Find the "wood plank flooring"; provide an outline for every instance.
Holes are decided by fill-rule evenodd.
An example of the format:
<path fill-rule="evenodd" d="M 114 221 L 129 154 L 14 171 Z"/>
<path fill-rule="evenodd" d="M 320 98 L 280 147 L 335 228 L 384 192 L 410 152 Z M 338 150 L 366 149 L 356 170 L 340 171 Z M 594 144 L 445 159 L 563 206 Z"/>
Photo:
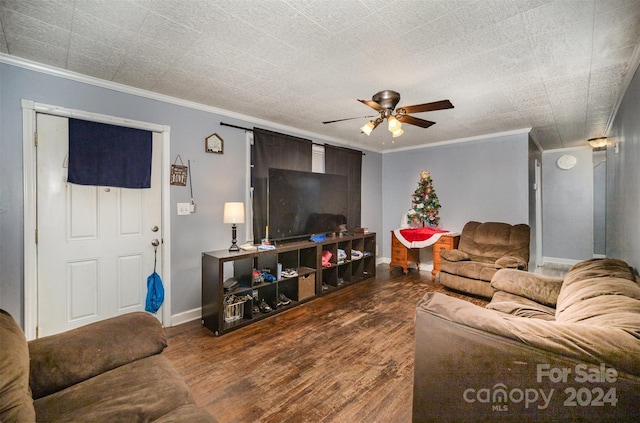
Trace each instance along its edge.
<path fill-rule="evenodd" d="M 388 265 L 378 265 L 376 277 L 353 285 L 233 332 L 216 337 L 198 321 L 166 329 L 170 344 L 164 352 L 188 384 L 198 405 L 204 407 L 222 423 L 245 422 L 411 422 L 414 352 L 414 315 L 416 302 L 428 291 L 446 292 L 440 284 L 432 282 L 430 272 L 412 270 L 406 276 L 397 268 L 390 271 Z M 484 306 L 486 301 L 446 291 L 450 294 Z"/>

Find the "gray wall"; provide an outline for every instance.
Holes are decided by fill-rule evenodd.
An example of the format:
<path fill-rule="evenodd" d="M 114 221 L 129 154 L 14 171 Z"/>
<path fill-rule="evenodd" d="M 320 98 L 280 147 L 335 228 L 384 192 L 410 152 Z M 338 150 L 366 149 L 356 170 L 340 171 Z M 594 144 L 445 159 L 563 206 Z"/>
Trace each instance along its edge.
<path fill-rule="evenodd" d="M 542 154 L 543 214 L 543 254 L 545 261 L 556 262 L 582 260 L 593 257 L 594 218 L 593 209 L 593 170 L 592 151 L 589 146 L 571 149 L 562 149 L 546 151 Z M 564 154 L 569 154 L 577 157 L 577 163 L 572 169 L 566 170 L 560 169 L 556 163 L 557 159 Z"/>
<path fill-rule="evenodd" d="M 372 232 L 377 232 L 377 244 L 380 245 L 381 241 L 381 231 L 383 227 L 382 207 L 382 167 L 383 155 L 378 153 L 371 153 L 367 152 L 363 162 L 362 175 L 362 184 L 363 200 L 361 212 L 361 226 L 367 228 Z M 366 195 L 367 201 L 364 200 Z"/>
<path fill-rule="evenodd" d="M 197 204 L 197 213 L 187 216 L 177 216 L 175 203 L 190 201 L 189 187 L 171 186 L 172 292 L 172 315 L 197 309 L 201 306 L 201 277 L 200 262 L 201 252 L 227 248 L 230 242 L 231 232 L 229 225 L 222 224 L 223 203 L 227 201 L 243 201 L 245 197 L 247 144 L 244 131 L 219 125 L 220 121 L 244 127 L 252 127 L 253 123 L 205 111 L 142 97 L 0 63 L 0 302 L 0 307 L 10 312 L 22 325 L 24 298 L 22 146 L 22 121 L 21 98 L 41 103 L 171 126 L 171 162 L 179 153 L 185 164 L 191 159 L 194 197 Z M 363 222 L 372 231 L 379 232 L 382 228 L 380 182 L 382 159 L 379 153 L 367 151 L 363 161 L 363 189 L 362 198 Z M 224 155 L 204 153 L 204 138 L 216 131 L 224 140 Z M 247 224 L 238 226 L 238 239 L 245 241 Z M 316 142 L 323 143 L 321 139 L 312 139 Z M 282 132 L 282 129 L 266 128 Z"/>
<path fill-rule="evenodd" d="M 484 139 L 388 153 L 383 154 L 383 176 L 382 180 L 383 206 L 383 236 L 377 240 L 383 249 L 383 256 L 390 258 L 391 231 L 399 227 L 402 215 L 411 208 L 411 195 L 417 187 L 420 171 L 425 170 L 431 172 L 434 188 L 442 206 L 440 210 L 440 228 L 460 232 L 466 222 L 473 220 L 480 221 L 500 221 L 513 224 L 529 223 L 528 162 L 529 136 L 524 132 L 518 134 L 490 137 Z M 430 248 L 421 249 L 421 262 L 432 260 Z"/>
<path fill-rule="evenodd" d="M 623 99 L 611 129 L 609 143 L 607 150 L 607 184 L 606 193 L 607 197 L 606 250 L 607 256 L 623 259 L 636 268 L 640 268 L 640 69 L 637 69 L 634 77 Z M 619 153 L 615 153 L 613 144 L 617 142 L 620 146 Z"/>

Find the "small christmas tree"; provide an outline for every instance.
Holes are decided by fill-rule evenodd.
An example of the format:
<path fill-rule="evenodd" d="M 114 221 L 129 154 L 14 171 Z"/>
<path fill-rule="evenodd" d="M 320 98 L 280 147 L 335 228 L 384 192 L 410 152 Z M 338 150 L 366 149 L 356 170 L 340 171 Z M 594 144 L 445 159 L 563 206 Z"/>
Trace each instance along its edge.
<path fill-rule="evenodd" d="M 437 227 L 439 222 L 438 211 L 441 206 L 437 197 L 429 171 L 421 171 L 417 189 L 412 196 L 412 208 L 407 215 L 409 224 L 419 224 L 422 226 L 430 226 Z"/>

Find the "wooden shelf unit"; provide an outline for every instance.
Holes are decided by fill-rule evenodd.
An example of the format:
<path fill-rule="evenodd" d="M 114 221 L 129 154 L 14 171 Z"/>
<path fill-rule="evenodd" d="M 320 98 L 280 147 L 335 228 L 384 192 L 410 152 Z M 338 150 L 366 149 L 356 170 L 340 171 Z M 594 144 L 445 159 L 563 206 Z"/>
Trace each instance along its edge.
<path fill-rule="evenodd" d="M 231 252 L 223 250 L 202 253 L 202 323 L 216 335 L 220 335 L 276 314 L 319 296 L 375 276 L 376 268 L 376 233 L 367 233 L 329 237 L 324 242 L 298 241 L 278 244 L 274 250 L 262 251 L 247 251 Z M 231 295 L 257 297 L 266 301 L 273 310 L 267 313 L 254 312 L 254 300 L 248 300 L 234 310 L 236 320 L 225 319 L 225 298 Z M 282 277 L 272 282 L 254 282 L 252 275 L 254 271 L 268 269 L 270 274 L 276 276 L 279 262 L 282 269 L 296 269 L 297 275 L 293 277 Z M 225 291 L 223 284 L 228 277 L 237 278 L 238 284 L 229 291 Z M 322 251 L 331 251 L 330 266 L 322 267 Z M 280 292 L 290 299 L 291 303 L 285 306 L 277 307 Z M 363 254 L 360 259 L 352 259 L 352 253 L 355 249 Z M 346 259 L 338 261 L 338 249 L 345 251 Z"/>

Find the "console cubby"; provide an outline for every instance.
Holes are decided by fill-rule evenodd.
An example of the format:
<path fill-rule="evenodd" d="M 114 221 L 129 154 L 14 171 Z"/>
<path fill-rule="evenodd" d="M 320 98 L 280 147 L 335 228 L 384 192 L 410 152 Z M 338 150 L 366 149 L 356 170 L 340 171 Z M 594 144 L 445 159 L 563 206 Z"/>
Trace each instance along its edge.
<path fill-rule="evenodd" d="M 281 270 L 292 269 L 297 269 L 300 265 L 299 252 L 294 250 L 293 251 L 289 251 L 278 254 L 278 263 L 281 267 Z"/>
<path fill-rule="evenodd" d="M 300 262 L 300 266 L 306 268 L 317 269 L 318 265 L 318 257 L 317 253 L 318 249 L 315 245 L 314 247 L 304 248 L 300 249 L 299 252 Z"/>
<path fill-rule="evenodd" d="M 375 261 L 376 241 L 375 234 L 356 234 L 330 237 L 321 242 L 297 241 L 277 245 L 275 249 L 266 251 L 245 251 L 231 252 L 223 250 L 202 253 L 202 323 L 217 336 L 276 314 L 319 296 L 324 295 L 359 281 L 375 276 Z M 272 281 L 253 281 L 253 271 L 267 271 L 276 278 Z M 271 312 L 263 313 L 253 308 L 258 304 L 256 298 L 263 300 L 272 308 Z M 237 279 L 238 283 L 229 290 L 224 290 L 224 281 L 229 278 Z M 323 251 L 332 253 L 327 266 L 323 266 Z M 282 270 L 292 269 L 296 271 L 286 275 L 278 274 L 278 264 Z M 289 304 L 282 304 L 279 294 L 283 294 L 290 300 Z M 363 256 L 359 258 L 351 257 L 354 250 L 363 252 Z M 338 250 L 344 250 L 346 258 L 338 260 Z M 229 299 L 247 299 L 242 302 L 230 302 Z"/>
<path fill-rule="evenodd" d="M 341 287 L 352 282 L 352 267 L 350 262 L 341 263 L 338 267 L 338 276 L 337 287 Z"/>
<path fill-rule="evenodd" d="M 329 253 L 330 255 L 328 262 L 330 266 L 333 266 L 337 265 L 337 244 L 333 243 L 329 244 L 326 244 L 322 246 L 322 256 L 321 256 L 323 260 L 322 263 L 323 267 L 329 267 L 329 266 L 325 266 L 326 259 L 324 258 L 326 253 Z"/>
<path fill-rule="evenodd" d="M 366 278 L 375 277 L 376 273 L 376 259 L 377 247 L 375 234 L 366 234 L 363 239 L 364 245 L 363 258 L 364 262 L 363 273 L 362 277 L 366 279 Z"/>
<path fill-rule="evenodd" d="M 337 264 L 344 264 L 349 262 L 351 257 L 351 242 L 350 240 L 348 241 L 344 241 L 338 242 L 337 247 L 338 252 L 337 253 L 337 261 L 336 259 Z M 340 252 L 341 250 L 344 254 L 344 257 L 341 257 Z"/>
<path fill-rule="evenodd" d="M 278 259 L 278 255 L 274 252 L 269 251 L 259 255 L 255 259 L 255 269 L 260 272 L 264 271 L 271 274 L 275 277 L 276 275 Z"/>
<path fill-rule="evenodd" d="M 280 308 L 287 307 L 294 305 L 298 302 L 299 297 L 298 290 L 298 277 L 285 279 L 278 284 L 278 297 L 280 293 L 285 295 L 291 302 L 291 303 L 287 305 L 283 305 L 278 307 L 276 303 L 276 308 Z M 278 301 L 279 303 L 279 296 Z"/>
<path fill-rule="evenodd" d="M 278 289 L 278 283 L 262 283 L 258 288 L 254 289 L 254 302 L 256 298 L 257 293 L 257 300 L 264 300 L 274 311 L 277 307 Z M 261 315 L 268 314 L 266 313 L 259 313 L 258 315 L 252 317 L 257 317 Z"/>

